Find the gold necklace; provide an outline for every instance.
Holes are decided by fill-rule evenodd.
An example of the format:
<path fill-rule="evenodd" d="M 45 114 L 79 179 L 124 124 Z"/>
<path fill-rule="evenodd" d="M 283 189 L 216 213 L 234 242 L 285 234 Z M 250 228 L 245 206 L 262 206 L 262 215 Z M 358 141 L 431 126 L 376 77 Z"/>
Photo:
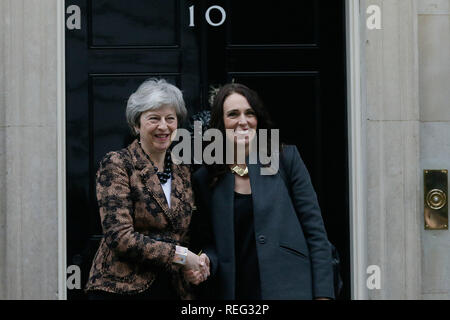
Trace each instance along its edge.
<path fill-rule="evenodd" d="M 231 168 L 231 170 L 232 172 L 237 174 L 242 177 L 248 174 L 248 168 L 246 165 L 245 169 L 240 167 L 237 165 L 235 165 L 235 166 Z"/>

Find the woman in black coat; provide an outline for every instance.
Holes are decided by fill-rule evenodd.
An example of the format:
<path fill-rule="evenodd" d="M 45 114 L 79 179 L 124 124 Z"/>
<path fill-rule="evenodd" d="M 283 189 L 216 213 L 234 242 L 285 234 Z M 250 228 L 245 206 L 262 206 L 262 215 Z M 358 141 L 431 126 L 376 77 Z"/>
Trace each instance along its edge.
<path fill-rule="evenodd" d="M 259 130 L 271 128 L 269 119 L 256 92 L 243 85 L 234 83 L 223 86 L 215 97 L 212 109 L 210 127 L 221 131 L 226 141 L 230 141 L 234 147 L 234 162 L 226 165 L 226 147 L 223 151 L 223 164 L 215 164 L 202 167 L 193 174 L 193 185 L 198 211 L 193 217 L 192 228 L 192 241 L 204 251 L 210 260 L 211 278 L 200 285 L 207 298 L 233 300 L 290 299 L 334 299 L 332 261 L 331 252 L 316 196 L 307 170 L 295 146 L 270 149 L 271 163 L 262 161 L 260 148 L 256 159 L 253 155 L 256 140 L 264 139 Z M 278 142 L 275 136 L 269 136 L 268 146 Z M 239 150 L 245 150 L 245 157 L 239 160 Z M 189 271 L 185 276 L 189 279 Z"/>

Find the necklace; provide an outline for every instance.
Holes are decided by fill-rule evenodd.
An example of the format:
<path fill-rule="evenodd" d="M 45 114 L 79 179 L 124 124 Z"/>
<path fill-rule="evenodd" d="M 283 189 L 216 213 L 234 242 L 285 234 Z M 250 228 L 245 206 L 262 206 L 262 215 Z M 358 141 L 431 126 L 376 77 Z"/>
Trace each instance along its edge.
<path fill-rule="evenodd" d="M 158 168 L 151 159 L 150 157 L 145 151 L 142 147 L 142 146 L 139 140 L 139 145 L 140 145 L 145 155 L 152 165 L 155 173 L 156 173 L 161 183 L 161 184 L 165 184 L 172 176 L 172 172 L 171 163 L 172 163 L 171 159 L 170 150 L 167 150 L 166 153 L 164 163 L 164 171 L 160 172 L 158 171 L 159 169 Z"/>
<path fill-rule="evenodd" d="M 155 166 L 154 165 L 154 169 L 161 183 L 161 184 L 165 184 L 172 176 L 171 161 L 170 151 L 168 150 L 167 149 L 164 164 L 164 171 L 162 172 L 158 172 L 158 168 Z"/>
<path fill-rule="evenodd" d="M 237 174 L 242 177 L 248 174 L 248 168 L 246 165 L 245 169 L 238 166 L 238 165 L 234 165 L 236 166 L 231 167 L 231 170 L 232 172 Z"/>

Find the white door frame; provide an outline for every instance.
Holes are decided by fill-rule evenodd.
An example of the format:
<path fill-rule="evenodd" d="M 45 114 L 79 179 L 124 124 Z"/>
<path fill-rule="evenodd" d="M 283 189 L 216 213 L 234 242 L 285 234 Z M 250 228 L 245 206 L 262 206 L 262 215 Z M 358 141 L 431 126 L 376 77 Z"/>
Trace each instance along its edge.
<path fill-rule="evenodd" d="M 58 157 L 57 161 L 58 165 L 58 198 L 58 287 L 58 300 L 67 300 L 66 272 L 67 268 L 66 261 L 67 248 L 66 247 L 66 155 L 66 143 L 65 112 L 66 108 L 65 97 L 65 5 L 63 0 L 56 0 L 57 4 L 57 76 L 58 80 L 57 87 L 57 149 Z"/>
<path fill-rule="evenodd" d="M 349 189 L 350 218 L 351 274 L 351 299 L 367 299 L 367 290 L 365 286 L 366 267 L 366 231 L 365 205 L 364 146 L 364 135 L 362 115 L 363 106 L 361 92 L 361 24 L 359 0 L 346 0 L 346 23 L 347 81 L 348 121 Z M 57 96 L 58 105 L 57 120 L 58 166 L 58 299 L 67 299 L 66 274 L 67 265 L 66 260 L 67 249 L 66 244 L 66 156 L 65 113 L 65 9 L 64 1 L 56 0 L 58 13 L 57 18 L 58 23 L 57 38 L 57 69 L 58 73 Z"/>
<path fill-rule="evenodd" d="M 361 17 L 360 0 L 346 0 L 346 10 L 347 86 L 348 141 L 349 173 L 350 232 L 351 280 L 351 298 L 356 300 L 367 299 L 367 290 L 365 281 L 366 277 L 366 272 L 365 268 L 367 259 L 366 219 L 365 174 L 364 158 L 365 152 L 365 134 L 363 116 L 362 81 L 361 77 L 363 70 L 361 54 L 362 50 L 361 33 L 365 21 Z"/>

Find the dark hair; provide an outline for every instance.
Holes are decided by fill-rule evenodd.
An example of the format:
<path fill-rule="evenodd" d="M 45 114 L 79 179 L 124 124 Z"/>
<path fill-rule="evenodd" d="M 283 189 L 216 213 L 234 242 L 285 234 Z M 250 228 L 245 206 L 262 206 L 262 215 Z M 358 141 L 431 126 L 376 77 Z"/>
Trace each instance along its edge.
<path fill-rule="evenodd" d="M 236 83 L 232 83 L 221 86 L 213 100 L 209 128 L 214 128 L 220 130 L 224 138 L 226 136 L 225 131 L 224 116 L 224 102 L 231 94 L 236 93 L 244 96 L 255 113 L 257 120 L 257 129 L 268 129 L 268 146 L 272 145 L 271 144 L 270 129 L 272 129 L 273 125 L 261 99 L 255 91 L 242 84 Z M 219 179 L 225 174 L 229 167 L 225 163 L 225 158 L 223 164 L 213 164 L 207 166 L 209 173 L 210 186 L 214 186 Z M 222 153 L 225 157 L 225 148 Z"/>

